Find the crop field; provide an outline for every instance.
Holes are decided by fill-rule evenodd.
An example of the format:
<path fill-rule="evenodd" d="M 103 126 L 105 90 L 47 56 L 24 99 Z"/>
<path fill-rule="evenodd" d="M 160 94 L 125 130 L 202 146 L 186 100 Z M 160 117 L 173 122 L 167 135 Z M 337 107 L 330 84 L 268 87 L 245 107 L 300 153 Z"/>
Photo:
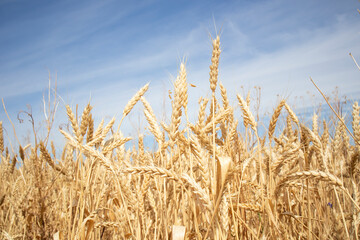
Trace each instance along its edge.
<path fill-rule="evenodd" d="M 56 149 L 53 139 L 34 136 L 35 143 L 20 146 L 11 144 L 3 137 L 2 121 L 0 127 L 0 150 L 1 154 L 0 175 L 0 239 L 239 239 L 359 239 L 360 215 L 359 163 L 360 157 L 360 106 L 355 102 L 345 118 L 338 118 L 334 113 L 331 121 L 322 119 L 315 114 L 312 118 L 312 124 L 304 124 L 285 99 L 275 103 L 266 131 L 259 131 L 260 122 L 251 109 L 253 103 L 248 96 L 237 94 L 237 109 L 229 103 L 226 88 L 218 81 L 219 61 L 221 50 L 219 36 L 212 40 L 212 56 L 210 66 L 209 86 L 212 94 L 199 100 L 196 122 L 189 122 L 188 104 L 188 87 L 186 65 L 182 63 L 172 91 L 170 122 L 159 121 L 145 95 L 150 85 L 143 86 L 127 103 L 120 118 L 95 124 L 90 102 L 79 115 L 70 106 L 66 106 L 70 130 L 60 130 L 66 142 L 63 149 Z M 151 151 L 144 143 L 145 135 L 141 133 L 133 139 L 121 133 L 121 125 L 136 104 L 143 105 L 143 116 L 147 123 L 147 128 L 156 145 Z"/>

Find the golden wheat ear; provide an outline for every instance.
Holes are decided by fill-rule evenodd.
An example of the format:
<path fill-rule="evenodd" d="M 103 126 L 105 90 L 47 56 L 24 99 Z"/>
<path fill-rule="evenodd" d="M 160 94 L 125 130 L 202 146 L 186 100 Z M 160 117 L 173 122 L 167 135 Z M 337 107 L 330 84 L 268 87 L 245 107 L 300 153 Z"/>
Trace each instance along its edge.
<path fill-rule="evenodd" d="M 220 48 L 220 37 L 218 36 L 214 39 L 212 43 L 213 47 L 212 54 L 210 70 L 210 88 L 214 95 L 215 92 L 218 79 L 219 58 L 220 56 L 221 51 Z"/>

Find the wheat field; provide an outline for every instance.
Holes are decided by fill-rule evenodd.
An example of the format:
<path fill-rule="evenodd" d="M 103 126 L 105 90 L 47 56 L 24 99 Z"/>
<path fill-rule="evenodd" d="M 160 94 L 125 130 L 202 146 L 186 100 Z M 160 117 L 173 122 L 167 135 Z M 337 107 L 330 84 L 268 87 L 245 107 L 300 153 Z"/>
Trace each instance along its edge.
<path fill-rule="evenodd" d="M 233 239 L 359 239 L 360 210 L 359 173 L 360 107 L 356 101 L 353 105 L 350 122 L 353 129 L 347 129 L 343 119 L 336 119 L 333 125 L 314 114 L 311 127 L 300 121 L 296 114 L 285 100 L 280 101 L 273 111 L 266 132 L 258 131 L 260 123 L 251 111 L 250 97 L 237 95 L 238 108 L 241 118 L 235 117 L 235 107 L 230 105 L 226 89 L 218 80 L 218 68 L 221 50 L 219 36 L 212 40 L 212 53 L 209 82 L 212 97 L 200 99 L 197 120 L 193 123 L 188 121 L 188 87 L 186 67 L 183 62 L 173 88 L 171 118 L 169 122 L 158 121 L 150 104 L 145 97 L 149 84 L 140 89 L 126 105 L 118 125 L 115 118 L 95 126 L 90 103 L 86 106 L 79 118 L 68 105 L 66 110 L 72 131 L 60 130 L 67 143 L 62 150 L 56 149 L 51 139 L 36 139 L 34 144 L 5 148 L 2 123 L 0 125 L 1 177 L 0 194 L 0 239 Z M 157 147 L 152 151 L 144 146 L 144 135 L 140 134 L 135 140 L 121 134 L 121 124 L 137 103 L 143 105 L 143 115 Z M 128 141 L 133 141 L 134 147 L 124 147 Z"/>

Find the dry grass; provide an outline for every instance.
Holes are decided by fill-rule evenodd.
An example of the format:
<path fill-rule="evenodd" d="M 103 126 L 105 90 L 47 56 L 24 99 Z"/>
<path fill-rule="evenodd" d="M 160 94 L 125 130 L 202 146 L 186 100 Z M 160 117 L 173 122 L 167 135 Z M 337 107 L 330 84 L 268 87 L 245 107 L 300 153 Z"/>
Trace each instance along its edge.
<path fill-rule="evenodd" d="M 179 75 L 174 84 L 171 119 L 169 123 L 158 122 L 150 104 L 144 97 L 149 85 L 145 85 L 129 102 L 126 106 L 118 128 L 114 130 L 115 118 L 105 125 L 104 120 L 95 129 L 90 104 L 86 106 L 79 120 L 70 107 L 66 106 L 67 114 L 72 128 L 70 132 L 61 130 L 67 142 L 61 154 L 57 154 L 53 143 L 39 138 L 36 145 L 19 146 L 19 154 L 4 148 L 3 126 L 0 121 L 1 182 L 0 189 L 0 235 L 2 239 L 347 239 L 358 239 L 360 219 L 359 163 L 360 157 L 359 146 L 352 142 L 341 120 L 334 128 L 325 122 L 319 126 L 319 117 L 314 115 L 311 129 L 301 123 L 295 113 L 283 99 L 273 111 L 267 132 L 259 137 L 259 124 L 251 111 L 250 98 L 237 95 L 245 128 L 244 132 L 239 132 L 238 123 L 224 87 L 220 82 L 221 101 L 215 98 L 220 52 L 220 40 L 218 36 L 213 42 L 210 77 L 211 101 L 203 98 L 199 103 L 198 121 L 189 123 L 187 116 L 188 97 L 185 65 L 181 63 Z M 138 148 L 125 148 L 124 144 L 132 139 L 122 135 L 120 131 L 121 123 L 139 100 L 144 104 L 144 114 L 157 145 L 157 149 L 150 151 L 144 146 L 144 135 L 138 137 Z M 360 139 L 359 106 L 355 102 L 352 114 L 353 136 Z M 183 111 L 188 122 L 181 124 Z"/>

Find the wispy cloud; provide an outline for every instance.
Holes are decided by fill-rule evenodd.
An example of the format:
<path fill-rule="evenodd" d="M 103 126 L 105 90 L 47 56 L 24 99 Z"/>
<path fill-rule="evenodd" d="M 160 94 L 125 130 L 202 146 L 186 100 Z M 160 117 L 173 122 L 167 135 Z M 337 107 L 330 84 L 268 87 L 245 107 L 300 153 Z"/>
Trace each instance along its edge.
<path fill-rule="evenodd" d="M 356 12 L 356 3 L 347 5 L 336 1 L 303 1 L 294 3 L 283 0 L 224 3 L 213 1 L 180 2 L 150 1 L 142 1 L 135 4 L 127 2 L 109 1 L 97 1 L 81 2 L 64 1 L 50 3 L 41 1 L 20 5 L 12 1 L 0 5 L 0 49 L 2 53 L 0 57 L 0 96 L 9 102 L 10 111 L 14 113 L 19 110 L 21 100 L 36 106 L 41 98 L 41 93 L 48 83 L 48 71 L 58 74 L 58 91 L 66 103 L 84 105 L 91 98 L 95 113 L 101 116 L 112 116 L 121 114 L 123 107 L 135 92 L 147 82 L 152 82 L 147 97 L 160 117 L 164 109 L 163 101 L 167 98 L 167 90 L 172 87 L 172 78 L 176 76 L 180 60 L 187 57 L 188 81 L 198 86 L 190 89 L 190 112 L 196 112 L 198 97 L 209 94 L 208 80 L 211 51 L 211 43 L 208 33 L 215 33 L 214 18 L 217 30 L 221 30 L 222 52 L 220 63 L 220 80 L 227 87 L 235 105 L 235 94 L 241 91 L 240 86 L 250 89 L 254 86 L 262 86 L 262 106 L 267 109 L 275 105 L 277 94 L 290 98 L 306 95 L 308 90 L 315 90 L 309 80 L 310 75 L 326 93 L 339 86 L 342 93 L 356 96 L 360 93 L 353 89 L 359 89 L 358 72 L 348 54 L 350 50 L 355 56 L 360 56 L 359 35 L 360 16 Z M 300 104 L 308 105 L 312 103 L 306 101 Z M 25 11 L 31 6 L 33 11 Z"/>

